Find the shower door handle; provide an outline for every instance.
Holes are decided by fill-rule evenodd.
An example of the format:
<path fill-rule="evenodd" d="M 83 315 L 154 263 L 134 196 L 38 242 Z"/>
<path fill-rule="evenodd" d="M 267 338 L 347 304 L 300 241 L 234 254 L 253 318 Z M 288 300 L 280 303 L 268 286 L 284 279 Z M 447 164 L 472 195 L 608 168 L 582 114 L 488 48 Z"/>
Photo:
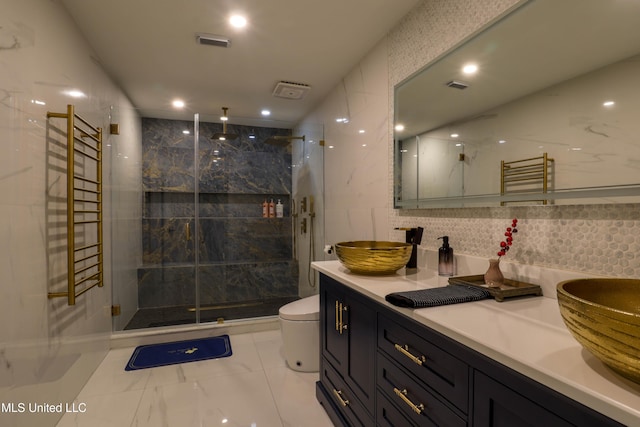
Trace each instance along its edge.
<path fill-rule="evenodd" d="M 191 240 L 191 229 L 190 224 L 188 221 L 185 226 L 185 228 L 186 240 L 189 241 Z"/>

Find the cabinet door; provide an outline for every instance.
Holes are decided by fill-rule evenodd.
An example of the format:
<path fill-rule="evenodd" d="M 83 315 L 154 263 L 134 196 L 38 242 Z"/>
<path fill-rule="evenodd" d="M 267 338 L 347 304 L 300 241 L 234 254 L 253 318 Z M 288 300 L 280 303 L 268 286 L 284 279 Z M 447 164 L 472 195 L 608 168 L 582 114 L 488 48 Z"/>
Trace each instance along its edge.
<path fill-rule="evenodd" d="M 346 369 L 343 373 L 347 380 L 365 406 L 373 414 L 375 395 L 375 360 L 376 350 L 375 346 L 376 338 L 376 312 L 368 301 L 348 294 L 346 295 L 347 311 L 347 329 L 348 337 L 347 364 Z"/>
<path fill-rule="evenodd" d="M 348 323 L 348 308 L 345 302 L 345 294 L 336 285 L 332 280 L 321 274 L 320 306 L 321 308 L 320 318 L 321 330 L 321 348 L 322 354 L 333 366 L 340 373 L 346 369 L 346 365 L 348 361 L 348 335 L 345 327 Z"/>
<path fill-rule="evenodd" d="M 321 341 L 323 356 L 333 367 L 353 391 L 370 413 L 373 414 L 375 395 L 375 371 L 376 311 L 372 302 L 329 277 L 321 275 Z"/>
<path fill-rule="evenodd" d="M 574 425 L 544 408 L 545 402 L 535 402 L 526 398 L 509 388 L 481 373 L 476 371 L 475 375 L 474 398 L 474 411 L 473 418 L 475 427 L 529 427 L 547 426 L 562 427 L 569 427 Z"/>

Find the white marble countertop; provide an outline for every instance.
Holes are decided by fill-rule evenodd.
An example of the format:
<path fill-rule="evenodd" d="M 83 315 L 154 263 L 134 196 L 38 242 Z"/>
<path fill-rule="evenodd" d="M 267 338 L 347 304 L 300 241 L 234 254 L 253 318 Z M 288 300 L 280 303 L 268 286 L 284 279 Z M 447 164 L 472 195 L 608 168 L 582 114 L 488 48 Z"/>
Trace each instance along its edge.
<path fill-rule="evenodd" d="M 313 268 L 337 280 L 355 290 L 551 388 L 626 425 L 640 425 L 640 386 L 616 374 L 588 352 L 574 339 L 563 323 L 555 295 L 555 280 L 566 280 L 580 275 L 568 273 L 564 278 L 562 273 L 533 271 L 536 277 L 544 282 L 527 280 L 541 285 L 545 296 L 522 298 L 498 302 L 491 299 L 468 303 L 417 309 L 400 308 L 387 303 L 383 297 L 392 292 L 414 290 L 447 285 L 449 278 L 438 276 L 436 271 L 425 268 L 410 271 L 400 270 L 395 275 L 381 276 L 366 276 L 353 274 L 338 261 L 322 261 L 312 263 Z M 477 270 L 472 273 L 464 272 L 466 261 L 458 261 L 458 270 L 455 275 L 479 274 L 483 272 Z M 505 277 L 523 279 L 517 267 L 507 267 L 511 274 L 505 273 Z"/>

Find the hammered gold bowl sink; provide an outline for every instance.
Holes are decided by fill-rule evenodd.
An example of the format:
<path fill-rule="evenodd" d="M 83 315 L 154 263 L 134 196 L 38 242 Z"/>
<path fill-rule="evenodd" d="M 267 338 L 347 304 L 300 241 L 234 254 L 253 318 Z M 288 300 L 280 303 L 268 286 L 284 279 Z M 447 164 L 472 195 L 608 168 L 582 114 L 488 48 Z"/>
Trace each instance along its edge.
<path fill-rule="evenodd" d="M 565 281 L 557 284 L 557 295 L 561 314 L 567 327 L 577 341 L 605 364 L 621 375 L 640 384 L 640 279 L 609 279 L 591 278 Z"/>
<path fill-rule="evenodd" d="M 341 263 L 353 273 L 371 275 L 378 275 L 391 274 L 395 272 L 406 265 L 410 258 L 412 250 L 412 245 L 407 243 L 382 241 L 350 241 L 338 243 L 335 246 L 336 253 Z"/>

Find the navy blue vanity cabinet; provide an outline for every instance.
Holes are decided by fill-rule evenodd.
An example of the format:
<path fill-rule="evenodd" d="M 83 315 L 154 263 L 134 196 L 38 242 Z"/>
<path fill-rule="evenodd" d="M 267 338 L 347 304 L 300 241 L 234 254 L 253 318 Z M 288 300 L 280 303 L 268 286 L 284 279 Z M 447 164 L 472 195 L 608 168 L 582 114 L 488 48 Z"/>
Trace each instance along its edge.
<path fill-rule="evenodd" d="M 360 293 L 322 274 L 320 278 L 321 370 L 316 392 L 317 397 L 336 426 L 390 426 L 487 427 L 539 426 L 552 427 L 619 427 L 623 425 L 584 405 L 508 367 L 409 317 L 409 309 L 397 309 Z"/>
<path fill-rule="evenodd" d="M 321 304 L 320 317 L 321 332 L 320 337 L 321 344 L 320 381 L 317 388 L 317 396 L 336 425 L 364 426 L 368 427 L 374 425 L 375 380 L 375 351 L 376 306 L 373 301 L 350 289 L 325 275 L 320 275 L 320 300 Z"/>

